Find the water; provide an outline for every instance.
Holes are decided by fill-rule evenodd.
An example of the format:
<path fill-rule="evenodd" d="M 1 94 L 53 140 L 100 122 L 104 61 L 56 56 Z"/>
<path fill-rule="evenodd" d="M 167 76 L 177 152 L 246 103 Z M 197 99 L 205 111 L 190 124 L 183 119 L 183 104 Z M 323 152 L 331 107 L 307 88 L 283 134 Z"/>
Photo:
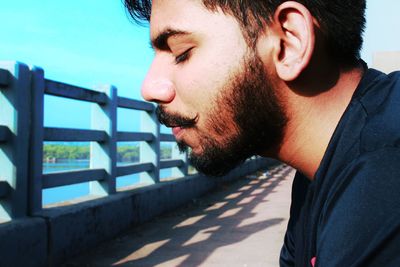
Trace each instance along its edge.
<path fill-rule="evenodd" d="M 89 195 L 89 182 L 65 186 L 46 189 L 43 190 L 43 199 L 42 204 L 47 205 L 65 201 Z M 80 170 L 85 169 L 89 169 L 90 160 L 67 160 L 54 163 L 43 163 L 43 174 L 63 171 Z M 138 174 L 134 174 L 128 176 L 118 177 L 116 182 L 117 184 L 117 188 L 120 188 L 128 186 L 132 186 L 139 183 L 140 179 Z M 161 169 L 160 174 L 161 178 L 163 178 L 171 176 L 171 169 Z M 119 163 L 116 165 L 120 166 L 124 165 L 124 163 Z"/>
<path fill-rule="evenodd" d="M 66 160 L 64 161 L 59 161 L 56 163 L 43 163 L 43 172 L 44 174 L 49 173 L 72 170 L 83 169 L 88 169 L 89 167 L 90 161 L 88 160 Z"/>

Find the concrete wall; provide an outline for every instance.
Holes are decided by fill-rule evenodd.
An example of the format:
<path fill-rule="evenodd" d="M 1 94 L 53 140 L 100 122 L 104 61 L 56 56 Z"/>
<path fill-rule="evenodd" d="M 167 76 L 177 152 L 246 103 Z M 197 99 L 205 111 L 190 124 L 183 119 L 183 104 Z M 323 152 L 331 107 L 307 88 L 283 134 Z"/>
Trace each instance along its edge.
<path fill-rule="evenodd" d="M 47 247 L 48 237 L 47 226 L 45 220 L 40 218 L 28 218 L 24 219 L 18 219 L 8 223 L 0 224 L 0 266 L 5 267 L 17 267 L 43 266 L 47 266 L 47 254 L 48 256 Z"/>
<path fill-rule="evenodd" d="M 161 183 L 127 192 L 120 193 L 104 198 L 69 206 L 45 209 L 35 217 L 31 217 L 0 224 L 0 266 L 57 266 L 69 258 L 93 247 L 100 243 L 113 238 L 131 227 L 148 221 L 156 216 L 174 209 L 216 188 L 220 183 L 234 180 L 263 168 L 276 164 L 275 161 L 260 158 L 255 160 L 249 161 L 234 170 L 223 178 L 212 178 L 201 175 L 196 175 L 169 182 Z"/>

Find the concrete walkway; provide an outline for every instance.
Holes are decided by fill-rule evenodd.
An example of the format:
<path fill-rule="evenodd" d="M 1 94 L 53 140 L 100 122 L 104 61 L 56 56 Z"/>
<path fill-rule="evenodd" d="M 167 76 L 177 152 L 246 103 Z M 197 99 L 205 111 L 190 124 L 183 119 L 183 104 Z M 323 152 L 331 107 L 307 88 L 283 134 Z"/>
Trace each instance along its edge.
<path fill-rule="evenodd" d="M 149 266 L 227 266 L 231 267 L 238 266 L 242 267 L 263 266 L 273 267 L 278 266 L 279 254 L 289 214 L 291 185 L 294 174 L 294 170 L 284 165 L 280 165 L 266 172 L 244 178 L 205 197 L 194 201 L 184 208 L 156 219 L 144 225 L 133 229 L 121 237 L 101 246 L 96 249 L 68 262 L 65 266 L 138 266 L 142 267 Z"/>

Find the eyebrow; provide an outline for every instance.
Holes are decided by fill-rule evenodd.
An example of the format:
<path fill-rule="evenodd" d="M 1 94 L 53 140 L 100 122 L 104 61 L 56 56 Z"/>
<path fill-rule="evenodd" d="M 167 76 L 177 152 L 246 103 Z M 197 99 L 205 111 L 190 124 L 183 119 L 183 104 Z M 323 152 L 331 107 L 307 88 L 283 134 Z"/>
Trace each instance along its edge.
<path fill-rule="evenodd" d="M 168 28 L 169 29 L 164 30 L 153 39 L 151 40 L 150 45 L 153 49 L 164 51 L 170 50 L 168 43 L 168 39 L 172 37 L 191 34 L 190 33 L 190 32 L 178 30 L 176 30 Z"/>

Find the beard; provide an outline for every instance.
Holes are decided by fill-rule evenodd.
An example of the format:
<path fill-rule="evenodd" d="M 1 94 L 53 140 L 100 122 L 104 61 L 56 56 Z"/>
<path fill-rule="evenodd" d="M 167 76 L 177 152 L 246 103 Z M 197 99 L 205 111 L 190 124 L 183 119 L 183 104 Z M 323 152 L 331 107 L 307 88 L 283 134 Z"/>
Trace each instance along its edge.
<path fill-rule="evenodd" d="M 230 79 L 228 81 L 217 97 L 205 123 L 207 130 L 203 132 L 198 129 L 202 152 L 197 154 L 192 151 L 189 157 L 190 162 L 199 172 L 213 176 L 222 176 L 245 161 L 248 157 L 269 151 L 276 150 L 281 143 L 287 122 L 287 118 L 279 101 L 265 72 L 263 63 L 255 54 L 245 57 L 243 62 L 242 70 Z M 170 126 L 179 126 L 183 128 L 196 128 L 197 116 L 193 118 L 185 117 L 178 114 L 169 114 L 159 105 L 157 112 L 160 123 Z M 187 150 L 188 146 L 184 141 L 179 141 L 178 146 L 182 152 Z M 233 122 L 233 127 L 226 127 Z"/>

